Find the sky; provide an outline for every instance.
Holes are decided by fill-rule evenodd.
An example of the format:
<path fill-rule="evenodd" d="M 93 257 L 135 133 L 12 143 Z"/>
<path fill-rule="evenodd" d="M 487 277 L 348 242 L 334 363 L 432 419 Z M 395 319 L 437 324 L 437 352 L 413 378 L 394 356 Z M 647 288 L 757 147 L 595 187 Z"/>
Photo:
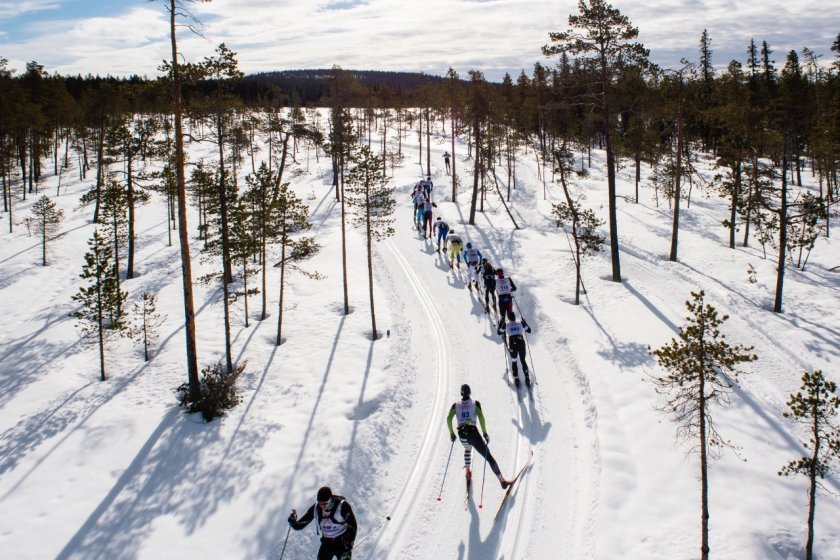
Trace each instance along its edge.
<path fill-rule="evenodd" d="M 241 69 L 247 73 L 287 69 L 326 68 L 337 65 L 347 69 L 405 70 L 442 75 L 451 67 L 464 76 L 468 70 L 481 70 L 489 80 L 500 80 L 507 71 L 515 78 L 523 68 L 529 75 L 536 62 L 552 64 L 540 54 L 549 32 L 565 30 L 569 15 L 577 12 L 577 3 L 572 0 L 217 0 L 192 5 L 191 9 L 203 25 L 201 38 L 181 27 L 181 45 L 185 56 L 192 61 L 210 55 L 221 42 L 237 53 Z M 0 2 L 0 56 L 9 60 L 8 68 L 22 70 L 28 61 L 38 61 L 49 73 L 71 74 L 156 75 L 159 62 L 168 56 L 168 26 L 162 0 L 29 0 Z M 712 38 L 713 63 L 722 70 L 733 58 L 743 62 L 750 38 L 770 44 L 778 68 L 782 67 L 788 50 L 807 47 L 831 60 L 830 48 L 840 29 L 840 17 L 824 1 L 814 0 L 619 0 L 613 3 L 640 31 L 640 39 L 651 52 L 652 60 L 663 67 L 676 66 L 682 57 L 696 62 L 700 35 L 705 27 Z"/>

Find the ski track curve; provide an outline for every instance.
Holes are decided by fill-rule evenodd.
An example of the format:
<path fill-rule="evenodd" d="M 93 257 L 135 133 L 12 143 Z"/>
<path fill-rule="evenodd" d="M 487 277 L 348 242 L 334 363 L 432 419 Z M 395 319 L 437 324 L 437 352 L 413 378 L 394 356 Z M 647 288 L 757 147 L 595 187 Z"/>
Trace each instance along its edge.
<path fill-rule="evenodd" d="M 396 266 L 395 277 L 402 275 L 422 305 L 430 327 L 436 355 L 433 399 L 427 424 L 410 471 L 405 476 L 405 484 L 393 502 L 390 515 L 394 522 L 384 526 L 380 534 L 372 536 L 371 558 L 407 558 L 419 553 L 429 555 L 432 550 L 417 542 L 420 536 L 409 532 L 415 518 L 418 523 L 444 523 L 444 518 L 431 511 L 411 512 L 412 508 L 429 493 L 430 484 L 435 487 L 441 482 L 436 453 L 439 449 L 449 399 L 446 392 L 452 382 L 453 350 L 449 341 L 458 340 L 458 335 L 437 309 L 438 298 L 433 297 L 434 284 L 426 285 L 415 268 L 420 264 L 411 262 L 393 239 L 386 239 L 383 244 Z M 532 464 L 517 484 L 495 527 L 490 516 L 495 514 L 495 504 L 492 499 L 488 503 L 481 528 L 486 530 L 489 522 L 490 537 L 478 544 L 491 545 L 478 551 L 469 550 L 463 542 L 459 546 L 458 558 L 483 559 L 492 546 L 492 555 L 486 558 L 506 559 L 527 558 L 529 520 L 534 500 L 532 489 L 541 486 L 535 475 L 539 473 Z M 519 392 L 508 390 L 509 418 L 519 426 L 519 431 L 509 455 L 516 458 L 512 468 L 517 472 L 528 459 L 533 447 L 530 435 L 530 420 L 522 413 L 529 400 L 524 388 Z M 493 425 L 504 426 L 504 413 L 499 410 L 499 418 L 494 412 Z M 398 232 L 415 231 L 405 224 L 397 225 Z M 422 530 L 433 536 L 437 530 L 433 527 L 427 527 Z M 451 280 L 465 281 L 459 275 L 462 271 L 452 271 L 456 274 Z M 454 463 L 460 454 L 456 448 L 452 455 Z M 495 325 L 490 317 L 490 327 L 495 334 Z M 472 519 L 470 523 L 479 524 L 478 519 Z M 407 244 L 416 239 L 406 239 Z M 441 289 L 448 288 L 442 282 Z"/>
<path fill-rule="evenodd" d="M 431 328 L 436 350 L 437 361 L 436 368 L 434 400 L 431 408 L 433 416 L 429 421 L 411 471 L 406 478 L 406 483 L 396 500 L 390 514 L 391 519 L 400 520 L 406 518 L 406 512 L 417 499 L 422 490 L 423 482 L 430 477 L 425 476 L 432 464 L 431 457 L 435 447 L 434 443 L 440 437 L 440 427 L 443 422 L 442 411 L 445 407 L 444 392 L 449 376 L 449 355 L 444 341 L 443 322 L 435 307 L 431 305 L 424 305 L 424 310 Z M 394 258 L 420 300 L 426 302 L 433 300 L 425 287 L 401 253 L 390 240 L 386 240 L 385 245 Z M 386 544 L 400 541 L 407 526 L 404 522 L 394 525 L 389 524 L 374 542 L 374 549 L 381 550 L 384 544 L 386 550 L 394 548 Z M 398 527 L 393 531 L 388 531 L 389 527 Z"/>

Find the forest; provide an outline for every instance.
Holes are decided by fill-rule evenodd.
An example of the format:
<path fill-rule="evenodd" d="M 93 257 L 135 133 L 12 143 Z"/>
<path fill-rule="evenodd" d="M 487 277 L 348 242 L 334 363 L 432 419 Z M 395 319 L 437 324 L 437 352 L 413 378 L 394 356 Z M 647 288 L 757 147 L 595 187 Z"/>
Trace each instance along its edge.
<path fill-rule="evenodd" d="M 70 186 L 86 186 L 77 206 L 89 213 L 94 230 L 80 264 L 82 284 L 72 298 L 79 337 L 97 350 L 99 380 L 111 379 L 108 350 L 122 337 L 139 343 L 145 363 L 154 359 L 165 320 L 155 292 L 127 293 L 138 267 L 138 212 L 153 200 L 163 201 L 167 247 L 178 247 L 183 317 L 169 317 L 183 327 L 186 380 L 175 391 L 180 404 L 209 422 L 242 402 L 237 382 L 247 369 L 244 350 L 237 355 L 238 322 L 273 320 L 271 342 L 275 349 L 288 341 L 296 293 L 289 288 L 290 274 L 313 282 L 325 276 L 307 263 L 321 251 L 335 251 L 342 264 L 341 316 L 350 316 L 347 229 L 359 231 L 364 262 L 370 343 L 392 336 L 390 328 L 377 323 L 375 244 L 394 235 L 396 169 L 418 165 L 420 178 L 436 176 L 436 201 L 466 209 L 461 227 L 473 226 L 490 207 L 518 233 L 521 175 L 536 170 L 537 198 L 548 199 L 547 192 L 563 193 L 552 207 L 553 224 L 566 235 L 575 275 L 574 306 L 585 305 L 584 260 L 607 250 L 610 283 L 624 283 L 618 212 L 625 206 L 643 207 L 652 192 L 653 210 L 667 215 L 668 263 L 687 258 L 680 236 L 684 211 L 704 196 L 726 201 L 717 225 L 727 238 L 720 251 L 757 247 L 764 260 L 773 260 L 773 315 L 785 314 L 785 271 L 805 272 L 818 241 L 830 238 L 840 191 L 840 33 L 827 54 L 806 47 L 778 54 L 761 37 L 744 44 L 744 60 L 715 61 L 713 37 L 705 30 L 697 40 L 697 57 L 666 68 L 653 63 L 636 30 L 619 11 L 600 1 L 570 18 L 568 29 L 550 34 L 532 68 L 491 83 L 478 68 L 462 75 L 450 68 L 446 75 L 331 68 L 243 74 L 236 53 L 223 43 L 202 60 L 180 61 L 174 0 L 171 11 L 171 58 L 157 69 L 160 77 L 64 76 L 48 72 L 36 60 L 17 70 L 0 56 L 0 173 L 4 236 L 25 228 L 37 241 L 39 266 L 49 267 L 65 215 L 54 203 Z M 701 419 L 703 506 L 701 555 L 709 558 L 705 447 L 721 444 L 715 431 L 705 432 L 706 405 L 728 398 L 734 382 L 718 373 L 758 359 L 750 347 L 720 345 L 720 360 L 702 373 L 720 384 L 694 393 L 692 371 L 680 371 L 687 350 L 676 343 L 644 353 L 678 374 L 657 380 L 659 390 L 690 386 L 662 408 Z M 293 187 L 314 160 L 330 169 L 321 179 L 340 222 L 341 247 L 325 247 L 312 222 L 310 205 Z M 811 555 L 817 478 L 823 467 L 816 454 L 788 464 L 779 475 L 805 474 L 811 482 L 808 559 Z M 208 286 L 218 290 L 221 324 L 198 320 L 195 293 Z M 836 387 L 817 370 L 802 379 L 826 408 L 837 409 Z M 687 307 L 716 338 L 722 321 L 697 290 Z M 602 172 L 607 207 L 589 208 L 577 183 Z M 219 362 L 199 355 L 197 330 L 216 332 Z M 836 430 L 817 433 L 814 437 L 838 456 Z M 447 174 L 432 162 L 433 138 L 438 152 L 445 141 Z M 800 421 L 812 410 L 792 396 L 790 414 Z M 632 177 L 633 194 L 619 188 L 622 175 Z M 696 437 L 693 423 L 683 430 Z M 757 282 L 750 263 L 749 283 Z"/>

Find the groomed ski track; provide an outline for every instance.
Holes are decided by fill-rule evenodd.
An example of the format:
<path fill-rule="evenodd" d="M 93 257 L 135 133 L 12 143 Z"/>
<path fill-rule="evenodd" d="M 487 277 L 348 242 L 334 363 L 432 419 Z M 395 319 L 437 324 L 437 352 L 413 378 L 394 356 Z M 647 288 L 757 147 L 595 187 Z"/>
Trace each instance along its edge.
<path fill-rule="evenodd" d="M 396 235 L 378 246 L 378 265 L 388 267 L 393 289 L 407 307 L 421 306 L 427 324 L 411 326 L 413 360 L 417 369 L 417 405 L 424 414 L 407 414 L 402 437 L 418 442 L 392 458 L 387 479 L 393 499 L 384 499 L 391 520 L 353 555 L 362 558 L 437 559 L 515 559 L 556 557 L 560 545 L 566 558 L 595 558 L 592 536 L 598 496 L 599 452 L 594 428 L 597 416 L 589 394 L 588 383 L 563 340 L 562 329 L 535 303 L 526 280 L 518 279 L 517 303 L 535 331 L 529 338 L 529 358 L 537 381 L 531 398 L 523 387 L 517 394 L 505 369 L 507 356 L 496 332 L 496 314 L 486 315 L 476 293 L 466 289 L 466 266 L 450 270 L 441 253 L 435 253 L 435 240 L 422 239 L 410 218 L 410 184 L 397 189 Z M 504 493 L 488 465 L 482 505 L 481 489 L 484 460 L 473 451 L 473 493 L 465 509 L 465 492 L 463 446 L 456 440 L 440 503 L 437 499 L 450 446 L 445 418 L 462 382 L 472 385 L 474 399 L 481 401 L 491 438 L 490 447 L 504 475 L 511 478 L 534 451 L 534 463 L 525 471 L 496 523 L 492 520 Z M 437 210 L 466 241 L 473 241 L 491 262 L 509 266 L 522 258 L 514 253 L 513 233 L 493 225 L 508 219 L 501 214 L 477 216 L 477 227 L 466 226 L 457 205 L 439 200 Z M 525 204 L 538 213 L 533 199 Z"/>

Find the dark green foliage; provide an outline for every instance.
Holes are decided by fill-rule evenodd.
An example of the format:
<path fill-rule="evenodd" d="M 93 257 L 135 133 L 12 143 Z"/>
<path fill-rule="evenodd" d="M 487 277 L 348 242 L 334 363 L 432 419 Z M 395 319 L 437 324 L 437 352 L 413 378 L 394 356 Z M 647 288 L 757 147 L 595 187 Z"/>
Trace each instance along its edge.
<path fill-rule="evenodd" d="M 189 384 L 185 383 L 179 386 L 176 392 L 179 403 L 190 413 L 200 412 L 207 423 L 223 415 L 225 410 L 230 410 L 242 400 L 236 389 L 236 381 L 245 368 L 246 363 L 239 364 L 229 373 L 225 372 L 226 367 L 221 364 L 215 364 L 205 367 L 202 371 L 200 382 L 200 396 L 197 400 L 191 397 Z"/>
<path fill-rule="evenodd" d="M 720 436 L 711 416 L 711 405 L 724 406 L 730 403 L 732 389 L 736 384 L 738 364 L 754 361 L 758 357 L 751 353 L 752 347 L 732 346 L 727 343 L 719 327 L 729 316 L 720 317 L 715 309 L 704 301 L 704 291 L 691 293 L 693 300 L 685 302 L 690 314 L 686 319 L 687 325 L 679 329 L 678 337 L 659 349 L 651 351 L 662 368 L 668 371 L 666 375 L 652 378 L 657 393 L 667 397 L 666 402 L 659 409 L 672 417 L 677 426 L 677 434 L 680 439 L 692 441 L 691 451 L 700 455 L 701 486 L 701 559 L 709 559 L 708 464 L 708 457 L 716 457 L 722 447 L 732 447 L 731 443 Z"/>
<path fill-rule="evenodd" d="M 59 232 L 64 215 L 63 210 L 57 208 L 55 203 L 48 196 L 44 195 L 34 203 L 31 208 L 32 215 L 27 217 L 24 221 L 28 230 L 31 235 L 36 235 L 41 239 L 42 253 L 42 265 L 46 267 L 47 261 L 47 242 L 55 238 L 55 234 Z"/>
<path fill-rule="evenodd" d="M 87 286 L 82 286 L 72 299 L 81 304 L 82 308 L 72 314 L 77 320 L 83 341 L 97 344 L 99 349 L 101 380 L 105 380 L 105 342 L 114 335 L 131 336 L 131 330 L 118 311 L 128 294 L 120 290 L 112 260 L 114 252 L 97 228 L 88 243 L 90 250 L 85 255 L 85 264 L 81 277 L 89 282 Z"/>
<path fill-rule="evenodd" d="M 159 331 L 167 316 L 156 311 L 157 297 L 148 292 L 143 292 L 140 297 L 140 301 L 134 302 L 132 321 L 132 325 L 133 335 L 142 343 L 144 352 L 144 361 L 149 361 L 151 356 L 152 347 L 160 335 Z"/>
<path fill-rule="evenodd" d="M 840 458 L 840 428 L 836 419 L 840 410 L 840 397 L 837 393 L 837 387 L 834 382 L 826 380 L 821 369 L 813 372 L 803 372 L 801 390 L 790 397 L 787 403 L 789 411 L 782 414 L 807 428 L 809 436 L 808 442 L 803 442 L 804 447 L 811 450 L 811 454 L 789 462 L 778 472 L 779 476 L 803 475 L 809 478 L 809 506 L 807 522 L 808 532 L 806 547 L 806 560 L 810 560 L 813 556 L 814 523 L 817 487 L 821 486 L 820 481 L 837 473 L 834 466 Z"/>
<path fill-rule="evenodd" d="M 720 326 L 728 319 L 727 315 L 719 316 L 717 310 L 704 302 L 705 292 L 691 292 L 693 300 L 685 303 L 690 315 L 686 318 L 687 324 L 679 329 L 678 338 L 652 352 L 661 367 L 669 372 L 653 380 L 658 394 L 668 395 L 668 400 L 661 410 L 670 414 L 678 425 L 678 434 L 685 439 L 690 439 L 699 435 L 701 421 L 705 420 L 709 429 L 709 444 L 714 447 L 729 445 L 727 441 L 718 434 L 709 414 L 708 405 L 726 405 L 730 403 L 731 390 L 736 384 L 738 364 L 754 361 L 758 357 L 751 353 L 752 347 L 731 346 L 720 331 Z"/>

